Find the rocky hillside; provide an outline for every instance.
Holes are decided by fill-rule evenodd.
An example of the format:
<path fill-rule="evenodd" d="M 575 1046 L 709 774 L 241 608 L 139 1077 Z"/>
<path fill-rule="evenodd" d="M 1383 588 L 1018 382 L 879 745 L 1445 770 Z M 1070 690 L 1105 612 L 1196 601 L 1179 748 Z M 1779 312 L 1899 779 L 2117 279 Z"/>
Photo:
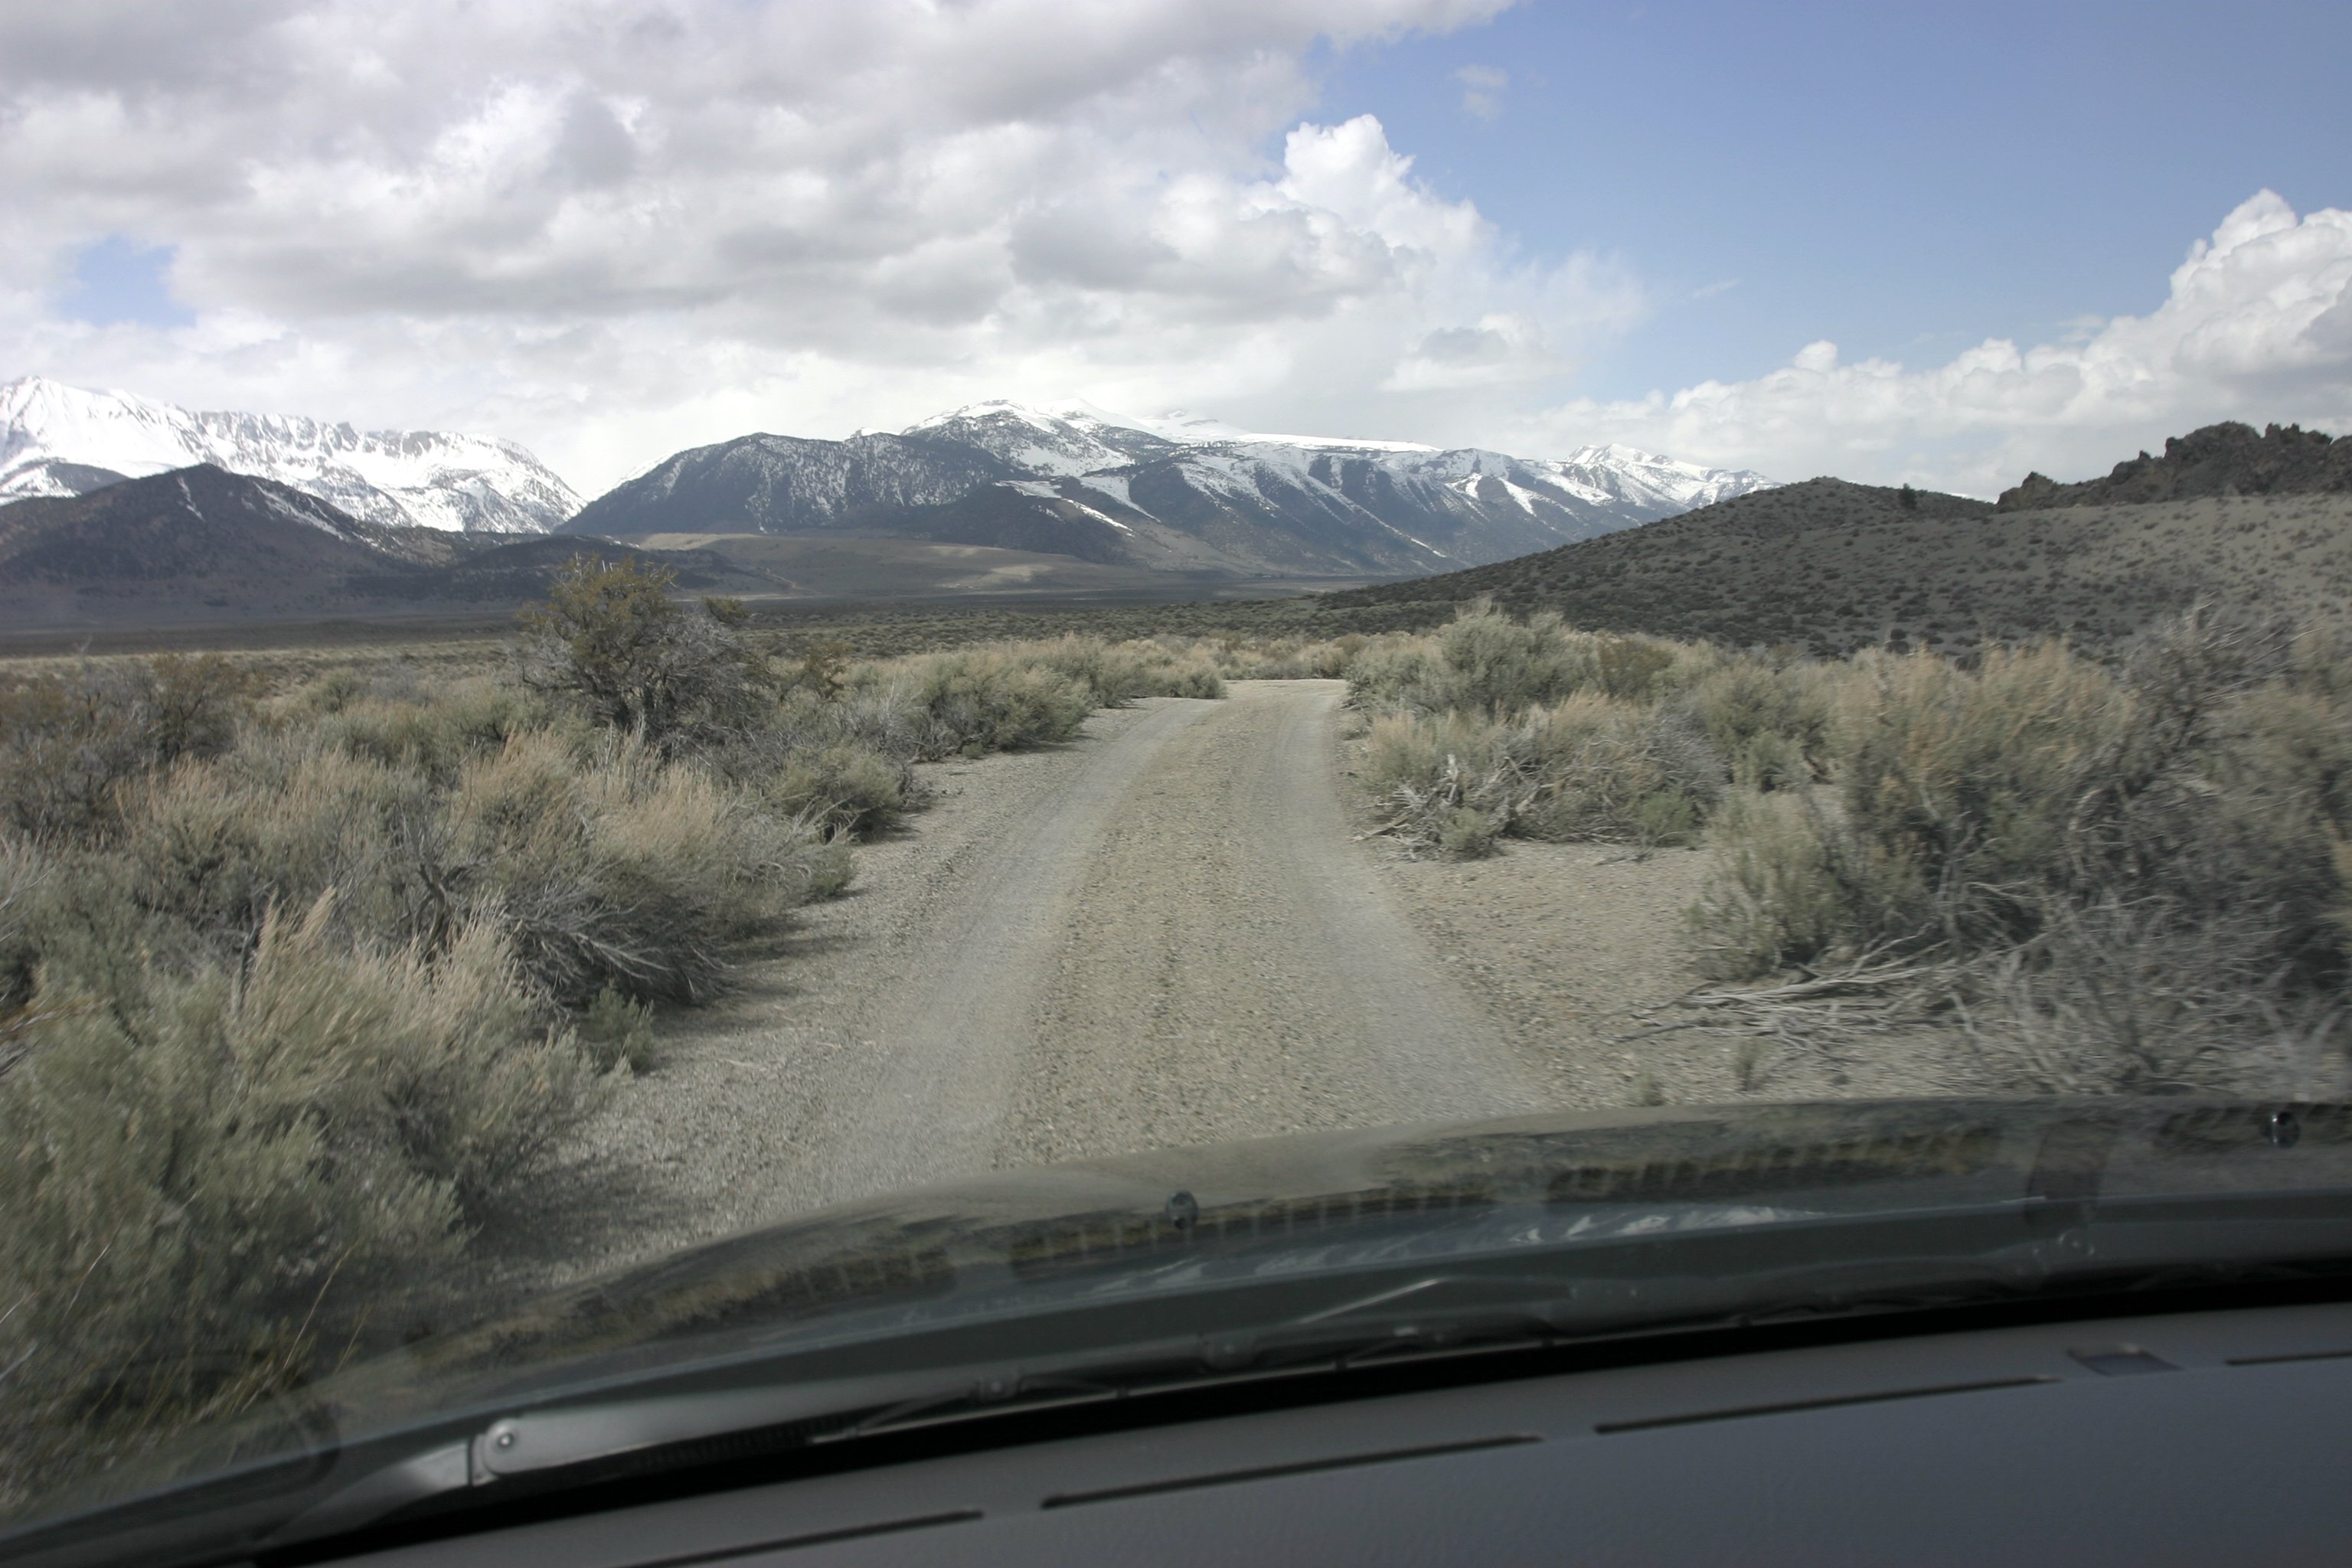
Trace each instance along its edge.
<path fill-rule="evenodd" d="M 467 551 L 463 538 L 424 529 L 392 527 L 354 518 L 314 496 L 281 484 L 201 465 L 146 479 L 122 481 L 79 497 L 27 500 L 0 510 L 0 582 L 67 585 L 100 593 L 125 591 L 134 584 L 284 584 L 352 570 L 444 565 Z"/>
<path fill-rule="evenodd" d="M 1739 645 L 1786 643 L 1829 654 L 1875 643 L 1947 647 L 2062 633 L 2089 647 L 2113 646 L 2158 618 L 2200 601 L 2318 616 L 2340 616 L 2352 602 L 2352 493 L 2301 491 L 2007 510 L 1972 500 L 1819 479 L 1742 497 L 1632 530 L 1470 571 L 1325 596 L 1333 607 L 1380 605 L 1429 621 L 1483 594 L 1520 613 L 1551 609 L 1584 627 L 1706 637 Z"/>
<path fill-rule="evenodd" d="M 2231 422 L 2205 426 L 2185 437 L 2168 438 L 2162 458 L 2142 451 L 2137 458 L 2119 463 L 2104 478 L 2063 486 L 2036 472 L 2001 495 L 1997 506 L 2003 511 L 2115 504 L 2137 504 L 2225 496 L 2340 493 L 2352 491 L 2352 440 L 2337 441 L 2324 433 L 2273 424 L 2258 435 L 2249 425 Z"/>

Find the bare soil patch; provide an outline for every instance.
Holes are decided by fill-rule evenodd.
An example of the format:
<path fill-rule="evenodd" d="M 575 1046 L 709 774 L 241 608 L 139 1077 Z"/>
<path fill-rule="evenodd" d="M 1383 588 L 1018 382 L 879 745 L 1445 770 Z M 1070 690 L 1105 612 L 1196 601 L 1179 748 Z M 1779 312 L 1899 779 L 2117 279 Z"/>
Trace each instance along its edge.
<path fill-rule="evenodd" d="M 1563 1103 L 1580 1107 L 1921 1096 L 1980 1092 L 1989 1088 L 1969 1041 L 1958 1029 L 1925 1027 L 1843 1040 L 1741 1043 L 1749 1037 L 1700 1026 L 1700 1015 L 1675 1002 L 1707 984 L 1692 965 L 1682 913 L 1697 897 L 1709 858 L 1702 849 L 1664 848 L 1643 855 L 1621 848 L 1512 841 L 1491 858 L 1469 861 L 1388 859 L 1381 874 L 1400 908 L 1525 1055 L 1547 1063 Z"/>

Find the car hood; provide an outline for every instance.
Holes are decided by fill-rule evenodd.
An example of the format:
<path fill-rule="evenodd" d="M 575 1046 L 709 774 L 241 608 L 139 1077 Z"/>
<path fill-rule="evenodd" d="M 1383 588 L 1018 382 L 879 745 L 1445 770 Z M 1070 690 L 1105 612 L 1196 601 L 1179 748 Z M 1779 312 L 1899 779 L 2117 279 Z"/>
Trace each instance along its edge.
<path fill-rule="evenodd" d="M 1344 1299 L 1339 1280 L 1403 1269 L 1435 1275 L 1517 1254 L 1573 1276 L 1580 1256 L 1622 1275 L 1629 1258 L 1654 1249 L 1700 1287 L 1681 1299 L 1720 1300 L 1715 1269 L 1864 1266 L 1911 1219 L 1969 1215 L 1975 1240 L 1924 1256 L 1969 1261 L 1970 1246 L 2006 1253 L 2011 1235 L 2076 1240 L 2103 1210 L 2141 1200 L 2280 1196 L 2352 1194 L 2352 1104 L 2291 1102 L 2042 1099 L 1846 1102 L 1618 1110 L 1301 1135 L 1024 1169 L 819 1210 L 563 1289 L 351 1367 L 239 1423 L 192 1434 L 64 1506 L 162 1492 L 299 1453 L 320 1457 L 398 1447 L 399 1434 L 456 1430 L 488 1414 L 627 1394 L 667 1378 L 732 1379 L 744 1368 L 799 1367 L 818 1377 L 920 1357 L 924 1336 L 1064 1345 L 1065 1325 L 1163 1336 L 1249 1325 L 1248 1303 Z M 1675 1295 L 1645 1285 L 1628 1293 L 1629 1328 Z M 2352 1226 L 2332 1217 L 2316 1231 L 2328 1256 L 2352 1255 Z M 2263 1245 L 2235 1223 L 2209 1232 L 2242 1254 Z M 1649 1241 L 1716 1245 L 1710 1259 Z"/>
<path fill-rule="evenodd" d="M 540 1379 L 546 1371 L 679 1343 L 780 1331 L 898 1309 L 916 1320 L 952 1300 L 1083 1279 L 1094 1282 L 1199 1258 L 1281 1252 L 1339 1262 L 1351 1246 L 1391 1251 L 1419 1237 L 1467 1247 L 1542 1212 L 1552 1231 L 1591 1238 L 1839 1215 L 2149 1196 L 2352 1187 L 2352 1106 L 2289 1102 L 2037 1099 L 1800 1103 L 1558 1114 L 1298 1135 L 1016 1170 L 818 1210 L 554 1292 L 489 1323 L 413 1346 L 387 1363 L 423 1384 Z"/>

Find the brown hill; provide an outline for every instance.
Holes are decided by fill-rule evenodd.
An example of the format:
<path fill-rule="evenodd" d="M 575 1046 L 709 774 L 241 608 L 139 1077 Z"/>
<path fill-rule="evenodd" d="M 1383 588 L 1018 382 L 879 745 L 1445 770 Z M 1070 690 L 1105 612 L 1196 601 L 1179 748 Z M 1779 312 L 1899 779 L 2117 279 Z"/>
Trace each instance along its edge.
<path fill-rule="evenodd" d="M 281 484 L 202 465 L 110 485 L 79 497 L 28 499 L 0 508 L 0 582 L 104 588 L 147 583 L 283 584 L 388 564 L 413 568 L 446 564 L 469 549 L 464 535 L 415 527 L 394 528 L 356 519 L 321 500 Z"/>
<path fill-rule="evenodd" d="M 0 625 L 25 631 L 496 607 L 542 596 L 561 566 L 575 554 L 635 555 L 678 566 L 681 589 L 730 594 L 775 592 L 779 578 L 717 557 L 630 550 L 602 539 L 508 535 L 385 525 L 352 517 L 325 500 L 272 481 L 203 465 L 111 485 L 82 496 L 26 500 L 0 507 Z"/>
<path fill-rule="evenodd" d="M 1828 654 L 1881 642 L 1952 647 L 2063 633 L 2089 647 L 2108 646 L 2200 600 L 2333 617 L 2352 603 L 2352 493 L 2305 491 L 2001 510 L 1981 501 L 1820 479 L 1736 499 L 1634 529 L 1466 572 L 1328 595 L 1331 606 L 1385 605 L 1429 621 L 1482 594 L 1519 613 L 1552 609 L 1580 626 L 1704 637 L 1738 645 L 1790 643 Z"/>

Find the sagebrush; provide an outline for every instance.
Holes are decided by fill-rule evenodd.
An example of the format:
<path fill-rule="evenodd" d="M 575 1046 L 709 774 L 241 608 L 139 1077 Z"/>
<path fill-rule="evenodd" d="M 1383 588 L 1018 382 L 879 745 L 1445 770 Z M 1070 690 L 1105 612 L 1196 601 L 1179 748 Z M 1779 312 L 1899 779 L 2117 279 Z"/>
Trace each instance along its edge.
<path fill-rule="evenodd" d="M 660 573 L 583 559 L 534 613 L 503 673 L 428 683 L 395 669 L 329 668 L 272 682 L 225 657 L 85 662 L 0 689 L 0 1363 L 10 1419 L 0 1440 L 0 1491 L 90 1465 L 186 1422 L 232 1413 L 354 1347 L 397 1331 L 404 1292 L 430 1287 L 517 1180 L 543 1171 L 581 1122 L 658 1058 L 653 1006 L 699 1004 L 727 988 L 739 945 L 847 882 L 851 837 L 918 805 L 917 762 L 1070 740 L 1094 710 L 1150 695 L 1222 696 L 1219 658 L 1193 639 L 1127 643 L 1077 636 L 857 664 L 832 647 L 790 654 L 759 642 L 725 601 L 680 602 Z"/>

